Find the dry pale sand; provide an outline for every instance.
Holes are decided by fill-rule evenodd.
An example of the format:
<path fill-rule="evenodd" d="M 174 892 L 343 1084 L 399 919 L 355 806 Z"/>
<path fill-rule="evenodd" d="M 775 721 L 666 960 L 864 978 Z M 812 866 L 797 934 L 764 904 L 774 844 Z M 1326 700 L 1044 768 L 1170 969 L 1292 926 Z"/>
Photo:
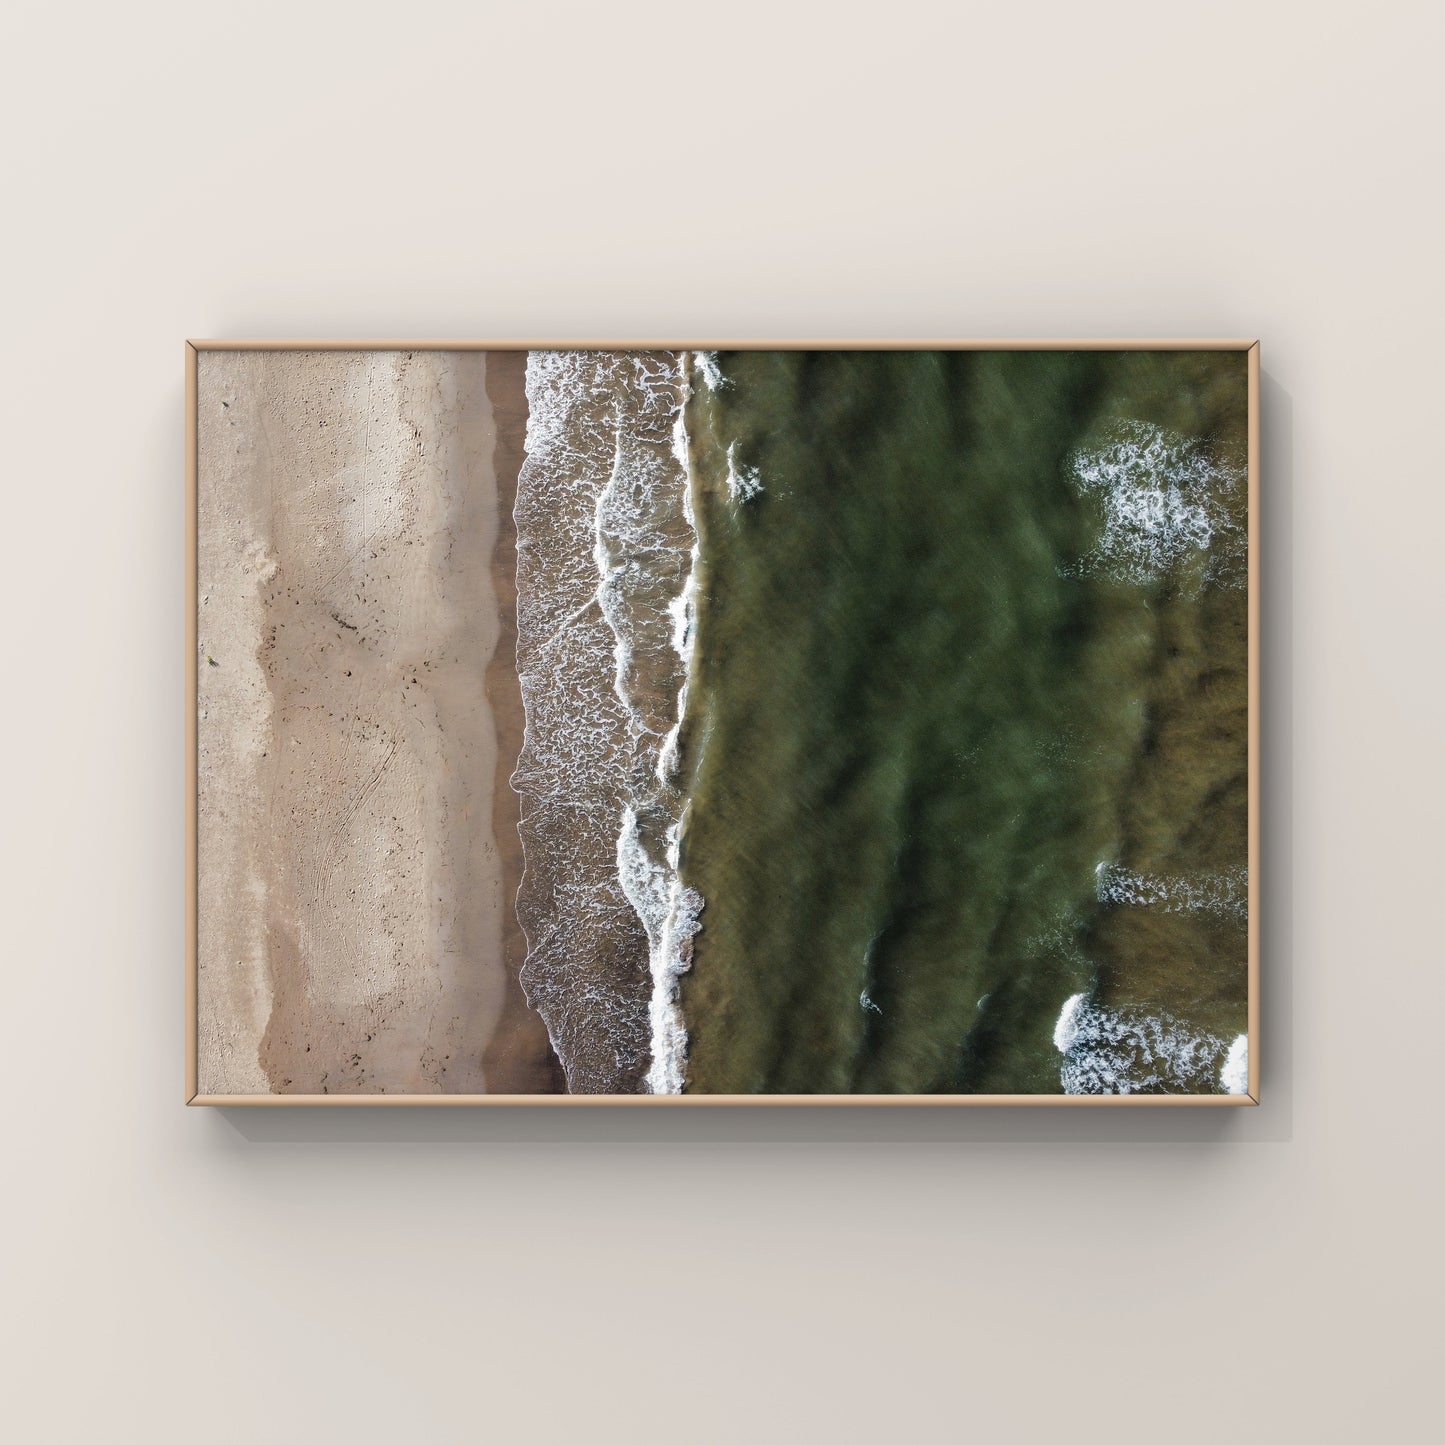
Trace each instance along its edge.
<path fill-rule="evenodd" d="M 198 384 L 198 1082 L 202 1094 L 540 1091 L 560 1086 L 544 1030 L 517 988 L 515 798 L 506 782 L 520 743 L 521 705 L 515 672 L 510 499 L 500 512 L 495 460 L 514 482 L 525 418 L 520 355 L 486 354 L 459 352 L 205 352 L 200 353 Z"/>

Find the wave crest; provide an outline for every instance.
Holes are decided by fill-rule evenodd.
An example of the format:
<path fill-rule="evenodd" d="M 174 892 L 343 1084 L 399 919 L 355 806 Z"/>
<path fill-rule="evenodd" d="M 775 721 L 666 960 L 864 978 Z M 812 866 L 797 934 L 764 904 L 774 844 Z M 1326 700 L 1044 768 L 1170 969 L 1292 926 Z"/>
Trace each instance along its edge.
<path fill-rule="evenodd" d="M 684 801 L 673 780 L 690 661 L 692 577 L 697 558 L 684 413 L 688 390 L 687 358 L 673 353 L 547 352 L 529 352 L 527 453 L 518 484 L 518 666 L 526 715 L 524 745 L 512 782 L 522 800 L 520 829 L 526 866 L 516 906 L 529 945 L 521 976 L 524 989 L 546 1024 L 573 1092 L 676 1091 L 682 1085 L 686 1048 L 675 979 L 688 960 L 702 902 L 676 875 Z"/>
<path fill-rule="evenodd" d="M 1236 1092 L 1228 1069 L 1238 1045 L 1174 1019 L 1167 1014 L 1103 1007 L 1085 993 L 1073 994 L 1063 1006 L 1054 1030 L 1054 1045 L 1063 1056 L 1060 1074 L 1062 1092 L 1073 1095 Z"/>
<path fill-rule="evenodd" d="M 1144 874 L 1116 865 L 1101 863 L 1096 869 L 1096 895 L 1101 904 L 1157 907 L 1168 912 L 1206 912 L 1235 918 L 1242 922 L 1248 917 L 1248 872 L 1243 866 L 1218 872 L 1187 875 Z"/>
<path fill-rule="evenodd" d="M 1247 533 L 1237 512 L 1240 491 L 1248 476 L 1244 459 L 1145 422 L 1130 420 L 1114 423 L 1097 443 L 1073 453 L 1068 472 L 1079 494 L 1102 507 L 1102 530 L 1093 550 L 1067 571 L 1080 575 L 1100 574 L 1128 583 L 1151 584 L 1182 573 L 1189 564 L 1197 565 L 1200 583 L 1238 586 L 1244 583 Z"/>

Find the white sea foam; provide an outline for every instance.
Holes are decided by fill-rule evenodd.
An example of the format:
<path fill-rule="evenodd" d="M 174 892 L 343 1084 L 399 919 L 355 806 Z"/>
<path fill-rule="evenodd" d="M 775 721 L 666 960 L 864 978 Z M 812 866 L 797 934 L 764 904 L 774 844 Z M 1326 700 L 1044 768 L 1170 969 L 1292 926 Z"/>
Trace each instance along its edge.
<path fill-rule="evenodd" d="M 688 965 L 702 899 L 678 879 L 683 800 L 671 783 L 687 696 L 697 546 L 684 415 L 689 359 L 672 353 L 535 352 L 529 353 L 527 454 L 518 485 L 518 667 L 526 715 L 524 748 L 512 781 L 523 801 L 521 830 L 526 867 L 517 907 L 529 942 L 522 982 L 548 1028 L 573 1090 L 598 1092 L 638 1086 L 675 1091 L 683 1082 L 687 1040 L 677 1001 L 677 976 Z"/>
<path fill-rule="evenodd" d="M 1197 560 L 1202 583 L 1241 584 L 1247 537 L 1240 520 L 1239 498 L 1248 473 L 1242 459 L 1139 420 L 1115 422 L 1098 443 L 1076 452 L 1070 462 L 1070 475 L 1080 493 L 1102 506 L 1103 531 L 1093 551 L 1068 570 L 1083 574 L 1097 573 L 1133 583 L 1152 583 L 1180 572 L 1186 563 Z"/>
<path fill-rule="evenodd" d="M 698 351 L 693 353 L 698 372 L 709 391 L 715 391 L 729 384 L 720 369 L 716 352 L 708 351 Z"/>
<path fill-rule="evenodd" d="M 1152 906 L 1171 912 L 1202 911 L 1231 916 L 1243 921 L 1248 915 L 1248 873 L 1243 866 L 1219 872 L 1190 875 L 1160 875 L 1142 874 L 1113 864 L 1101 863 L 1096 867 L 1096 892 L 1100 903 L 1117 905 Z"/>
<path fill-rule="evenodd" d="M 1063 1057 L 1060 1075 L 1064 1094 L 1215 1093 L 1225 1077 L 1221 1071 L 1232 1051 L 1223 1039 L 1160 1013 L 1102 1007 L 1086 994 L 1075 994 L 1065 1002 L 1054 1031 L 1054 1044 Z"/>
<path fill-rule="evenodd" d="M 667 863 L 659 864 L 644 841 L 636 810 L 625 806 L 617 847 L 617 867 L 622 889 L 643 924 L 648 939 L 650 972 L 654 984 L 648 1010 L 653 1055 L 646 1080 L 652 1093 L 680 1093 L 684 1080 L 687 1038 L 678 1001 L 677 979 L 691 965 L 691 939 L 697 933 L 703 901 L 697 891 L 683 886 L 676 870 L 678 825 L 667 828 Z"/>
<path fill-rule="evenodd" d="M 1062 1053 L 1067 1053 L 1076 1035 L 1079 1016 L 1087 1004 L 1087 994 L 1081 992 L 1070 996 L 1063 1005 L 1053 1032 L 1053 1041 L 1057 1050 Z"/>
<path fill-rule="evenodd" d="M 680 881 L 680 852 L 687 805 L 665 792 L 653 801 L 670 809 L 665 830 L 665 866 L 648 874 L 657 882 L 645 892 L 643 908 L 633 899 L 649 938 L 649 963 L 653 986 L 649 1007 L 652 1059 L 646 1082 L 653 1093 L 680 1093 L 685 1079 L 687 1036 L 680 1005 L 677 978 L 691 966 L 692 947 L 704 901 L 700 894 Z M 673 431 L 673 455 L 682 470 L 682 511 L 691 535 L 687 572 L 680 590 L 666 605 L 672 624 L 670 641 L 681 665 L 681 680 L 677 688 L 676 721 L 663 738 L 653 772 L 665 790 L 677 763 L 679 737 L 686 715 L 692 670 L 695 605 L 700 548 L 692 499 L 693 475 L 685 418 L 687 396 L 688 358 L 685 352 L 680 361 L 682 392 Z M 628 834 L 628 820 L 625 816 L 622 838 Z"/>
<path fill-rule="evenodd" d="M 1249 1043 L 1247 1034 L 1240 1034 L 1232 1042 L 1219 1075 L 1220 1085 L 1224 1092 L 1237 1095 L 1249 1093 Z"/>
<path fill-rule="evenodd" d="M 759 470 L 736 461 L 736 441 L 728 446 L 726 485 L 730 499 L 738 504 L 750 502 L 764 492 Z"/>
<path fill-rule="evenodd" d="M 682 665 L 683 673 L 677 696 L 676 720 L 666 734 L 658 754 L 655 771 L 658 781 L 665 784 L 671 779 L 677 764 L 680 735 L 688 705 L 692 667 L 691 655 L 695 625 L 700 552 L 696 520 L 692 498 L 693 475 L 685 423 L 685 402 L 679 410 L 673 438 L 673 452 L 684 471 L 683 515 L 692 535 L 687 576 L 682 588 L 666 605 L 672 623 L 671 644 Z"/>

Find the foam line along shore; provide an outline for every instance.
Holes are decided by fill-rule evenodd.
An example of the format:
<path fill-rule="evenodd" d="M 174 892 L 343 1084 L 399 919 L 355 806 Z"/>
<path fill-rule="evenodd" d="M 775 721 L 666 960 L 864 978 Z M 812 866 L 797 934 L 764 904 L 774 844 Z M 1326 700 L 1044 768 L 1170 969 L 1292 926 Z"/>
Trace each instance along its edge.
<path fill-rule="evenodd" d="M 677 743 L 689 695 L 694 577 L 699 551 L 693 516 L 685 412 L 690 386 L 690 353 L 532 352 L 527 357 L 527 446 L 515 506 L 518 558 L 517 660 L 526 717 L 524 740 L 512 783 L 521 800 L 520 828 L 525 865 L 516 905 L 528 946 L 521 981 L 547 1028 L 572 1092 L 678 1092 L 683 1084 L 686 1037 L 677 1003 L 676 978 L 688 963 L 703 900 L 681 882 L 679 870 L 687 797 Z"/>

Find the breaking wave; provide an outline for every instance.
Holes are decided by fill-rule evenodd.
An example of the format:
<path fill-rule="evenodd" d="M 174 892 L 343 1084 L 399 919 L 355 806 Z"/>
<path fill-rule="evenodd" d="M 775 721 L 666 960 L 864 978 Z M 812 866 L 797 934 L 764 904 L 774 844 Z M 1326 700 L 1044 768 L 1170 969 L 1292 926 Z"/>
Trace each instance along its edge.
<path fill-rule="evenodd" d="M 1220 1073 L 1220 1084 L 1223 1091 L 1232 1094 L 1246 1094 L 1249 1089 L 1249 1051 L 1247 1034 L 1240 1034 L 1232 1041 Z"/>
<path fill-rule="evenodd" d="M 717 352 L 713 351 L 695 351 L 693 357 L 700 378 L 709 391 L 716 391 L 731 385 L 720 369 Z"/>
<path fill-rule="evenodd" d="M 1238 514 L 1238 500 L 1248 475 L 1244 460 L 1142 421 L 1115 422 L 1098 443 L 1073 454 L 1069 474 L 1079 493 L 1102 507 L 1102 532 L 1093 550 L 1066 572 L 1103 575 L 1132 584 L 1151 584 L 1182 573 L 1189 563 L 1198 566 L 1197 578 L 1203 584 L 1244 585 L 1247 533 Z"/>
<path fill-rule="evenodd" d="M 736 442 L 729 444 L 727 455 L 727 472 L 725 482 L 730 499 L 736 503 L 743 503 L 753 500 L 764 492 L 759 470 L 736 461 Z"/>
<path fill-rule="evenodd" d="M 1054 1045 L 1063 1057 L 1060 1073 L 1062 1092 L 1077 1095 L 1240 1092 L 1230 1087 L 1228 1071 L 1238 1045 L 1159 1013 L 1101 1007 L 1088 994 L 1077 993 L 1065 1001 L 1054 1030 Z"/>
<path fill-rule="evenodd" d="M 1141 874 L 1113 864 L 1100 863 L 1096 870 L 1097 899 L 1102 904 L 1152 906 L 1171 912 L 1203 911 L 1245 920 L 1248 912 L 1248 874 L 1246 868 L 1240 867 L 1216 873 L 1182 876 Z"/>
<path fill-rule="evenodd" d="M 532 350 L 527 360 L 527 456 L 520 474 L 515 514 L 518 544 L 518 665 L 526 717 L 523 749 L 512 782 L 520 797 L 524 874 L 516 906 L 529 945 L 521 976 L 528 998 L 544 1020 L 573 1092 L 679 1091 L 684 1079 L 687 1038 L 678 1003 L 677 977 L 688 967 L 703 900 L 678 877 L 686 798 L 676 776 L 679 732 L 687 706 L 697 550 L 684 413 L 689 387 L 688 354 Z"/>

